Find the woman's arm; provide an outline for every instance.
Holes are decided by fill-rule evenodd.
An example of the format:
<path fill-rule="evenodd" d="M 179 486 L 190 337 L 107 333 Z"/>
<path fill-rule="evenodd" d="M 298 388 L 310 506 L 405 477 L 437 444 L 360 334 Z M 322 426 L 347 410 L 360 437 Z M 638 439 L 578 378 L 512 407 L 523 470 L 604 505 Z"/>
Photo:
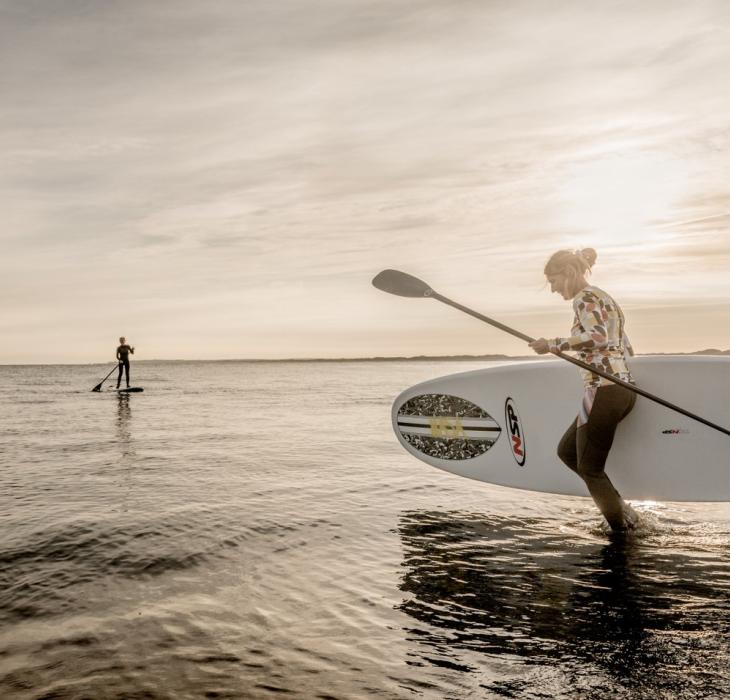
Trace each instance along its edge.
<path fill-rule="evenodd" d="M 581 327 L 586 330 L 579 334 L 561 338 L 554 338 L 549 341 L 549 351 L 574 351 L 597 350 L 608 347 L 607 329 L 606 325 L 608 314 L 603 301 L 592 292 L 586 291 L 574 301 L 574 310 Z"/>

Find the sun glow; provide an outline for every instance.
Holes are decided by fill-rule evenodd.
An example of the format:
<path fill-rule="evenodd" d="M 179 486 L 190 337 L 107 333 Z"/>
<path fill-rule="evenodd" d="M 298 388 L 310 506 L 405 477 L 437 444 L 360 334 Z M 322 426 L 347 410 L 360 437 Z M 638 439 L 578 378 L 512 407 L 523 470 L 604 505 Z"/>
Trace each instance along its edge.
<path fill-rule="evenodd" d="M 560 210 L 558 220 L 561 227 L 580 232 L 592 246 L 621 245 L 641 243 L 651 245 L 667 235 L 656 229 L 656 222 L 671 220 L 687 191 L 689 176 L 686 165 L 677 159 L 649 154 L 603 156 L 578 163 L 570 169 L 563 185 L 559 188 Z"/>

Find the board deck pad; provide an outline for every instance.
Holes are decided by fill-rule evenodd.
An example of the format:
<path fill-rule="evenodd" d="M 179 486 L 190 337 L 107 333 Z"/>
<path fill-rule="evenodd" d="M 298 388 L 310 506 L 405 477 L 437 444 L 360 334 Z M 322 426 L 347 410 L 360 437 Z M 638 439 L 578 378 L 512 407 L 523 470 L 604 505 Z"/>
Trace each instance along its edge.
<path fill-rule="evenodd" d="M 557 443 L 577 415 L 582 395 L 582 383 L 575 367 L 558 359 L 516 362 L 434 379 L 405 390 L 393 403 L 392 422 L 397 439 L 410 454 L 431 465 L 460 476 L 509 487 L 569 495 L 589 495 L 583 481 L 557 458 Z M 630 499 L 683 501 L 730 501 L 730 437 L 686 416 L 639 395 L 634 410 L 619 424 L 605 470 L 623 496 Z M 639 387 L 721 426 L 730 427 L 730 358 L 719 356 L 644 356 L 630 359 L 630 368 Z"/>
<path fill-rule="evenodd" d="M 423 394 L 415 397 L 405 402 L 398 410 L 397 424 L 402 438 L 415 449 L 428 456 L 449 460 L 471 459 L 482 454 L 491 448 L 498 438 L 501 431 L 499 424 L 485 411 L 466 399 L 444 394 Z"/>

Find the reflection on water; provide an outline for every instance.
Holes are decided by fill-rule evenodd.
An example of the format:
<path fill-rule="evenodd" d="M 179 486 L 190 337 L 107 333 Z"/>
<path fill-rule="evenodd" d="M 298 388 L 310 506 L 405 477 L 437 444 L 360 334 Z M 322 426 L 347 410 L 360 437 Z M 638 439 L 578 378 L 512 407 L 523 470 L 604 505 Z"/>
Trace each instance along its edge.
<path fill-rule="evenodd" d="M 131 410 L 129 394 L 118 393 L 117 415 L 117 419 L 116 423 L 118 440 L 123 449 L 130 449 L 131 441 L 130 423 L 132 414 Z"/>
<path fill-rule="evenodd" d="M 130 499 L 133 493 L 134 479 L 134 473 L 137 457 L 132 436 L 132 409 L 129 394 L 118 393 L 117 400 L 116 436 L 119 447 L 120 461 L 120 487 L 122 496 L 120 502 L 120 512 L 127 512 L 130 506 Z"/>
<path fill-rule="evenodd" d="M 401 589 L 407 596 L 399 608 L 420 623 L 407 631 L 419 650 L 417 665 L 434 665 L 469 672 L 478 670 L 486 661 L 510 658 L 512 667 L 518 660 L 527 671 L 550 671 L 545 681 L 555 685 L 550 692 L 535 685 L 535 678 L 510 677 L 487 686 L 501 697 L 614 697 L 619 693 L 642 690 L 650 697 L 728 697 L 730 682 L 727 672 L 730 637 L 727 615 L 730 610 L 730 568 L 722 557 L 725 547 L 691 555 L 653 546 L 642 537 L 630 536 L 608 541 L 567 539 L 561 532 L 546 531 L 545 522 L 498 518 L 462 512 L 410 511 L 400 517 L 399 530 L 406 555 Z"/>

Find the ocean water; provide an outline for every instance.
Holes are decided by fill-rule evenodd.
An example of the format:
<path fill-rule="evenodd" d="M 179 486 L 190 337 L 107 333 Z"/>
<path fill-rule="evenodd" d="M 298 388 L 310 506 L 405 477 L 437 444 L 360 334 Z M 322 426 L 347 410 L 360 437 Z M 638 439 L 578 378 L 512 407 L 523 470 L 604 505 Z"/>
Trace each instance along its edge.
<path fill-rule="evenodd" d="M 90 393 L 108 366 L 0 366 L 0 698 L 18 698 L 527 698 L 730 698 L 730 504 L 638 504 L 643 526 L 631 537 L 611 537 L 590 500 L 510 490 L 444 474 L 406 455 L 391 432 L 389 413 L 394 395 L 417 381 L 486 364 L 459 362 L 299 363 L 133 363 L 133 382 L 145 386 L 145 394 Z"/>

